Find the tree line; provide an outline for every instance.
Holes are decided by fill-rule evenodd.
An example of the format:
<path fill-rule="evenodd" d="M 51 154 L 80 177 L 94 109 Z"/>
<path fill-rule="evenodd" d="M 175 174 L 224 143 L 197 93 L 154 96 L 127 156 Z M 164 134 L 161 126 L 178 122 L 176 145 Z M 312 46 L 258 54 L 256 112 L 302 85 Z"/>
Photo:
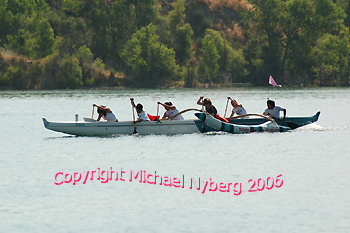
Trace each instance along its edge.
<path fill-rule="evenodd" d="M 350 36 L 349 32 L 350 18 L 350 0 L 195 0 L 191 1 L 181 0 L 44 0 L 1 0 L 0 8 L 0 89 L 33 89 L 84 88 L 108 86 L 163 87 L 171 86 L 191 87 L 205 84 L 215 86 L 241 82 L 261 86 L 267 85 L 269 75 L 273 76 L 278 83 L 287 86 L 348 86 L 350 67 Z"/>

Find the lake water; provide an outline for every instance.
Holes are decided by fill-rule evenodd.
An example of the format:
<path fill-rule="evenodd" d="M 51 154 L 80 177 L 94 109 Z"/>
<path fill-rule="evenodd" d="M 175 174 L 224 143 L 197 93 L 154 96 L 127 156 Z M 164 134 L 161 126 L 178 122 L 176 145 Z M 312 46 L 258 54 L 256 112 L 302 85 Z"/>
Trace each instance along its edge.
<path fill-rule="evenodd" d="M 202 232 L 349 232 L 350 222 L 350 155 L 350 89 L 343 88 L 299 89 L 236 88 L 230 89 L 86 90 L 42 91 L 0 91 L 0 118 L 1 122 L 0 159 L 0 232 Z M 220 114 L 224 115 L 227 95 L 235 98 L 244 105 L 249 113 L 263 113 L 268 97 L 287 109 L 287 116 L 310 116 L 321 110 L 320 118 L 318 122 L 287 133 L 257 133 L 242 135 L 220 134 L 201 134 L 166 136 L 75 137 L 47 130 L 43 127 L 42 116 L 52 121 L 75 120 L 75 114 L 79 114 L 79 118 L 92 116 L 92 104 L 104 104 L 111 108 L 120 120 L 132 120 L 132 113 L 129 98 L 134 97 L 136 103 L 141 102 L 147 112 L 156 115 L 156 101 L 171 101 L 181 110 L 195 107 L 200 94 L 210 98 Z M 130 182 L 130 171 L 141 171 L 145 171 L 149 178 L 159 175 L 157 184 L 141 183 L 135 179 Z M 166 186 L 169 182 L 166 177 L 177 178 L 180 187 Z M 194 118 L 193 112 L 187 112 L 184 118 Z M 76 180 L 82 173 L 82 179 L 74 184 L 74 172 Z M 200 178 L 201 182 L 200 191 L 195 188 Z M 115 175 L 114 170 L 123 180 L 115 180 Z M 106 180 L 106 174 L 112 174 L 112 180 Z M 229 192 L 220 192 L 220 182 L 222 191 L 229 187 Z M 259 186 L 250 187 L 259 180 Z M 97 180 L 99 170 L 101 179 Z M 163 185 L 158 181 L 162 177 Z M 165 112 L 161 106 L 160 113 Z M 259 189 L 263 191 L 250 192 Z"/>

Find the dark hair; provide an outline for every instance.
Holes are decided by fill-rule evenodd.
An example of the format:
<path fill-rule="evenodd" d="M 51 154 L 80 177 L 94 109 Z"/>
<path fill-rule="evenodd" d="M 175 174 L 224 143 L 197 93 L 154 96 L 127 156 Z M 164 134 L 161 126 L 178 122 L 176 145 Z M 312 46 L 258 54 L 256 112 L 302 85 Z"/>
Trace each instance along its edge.
<path fill-rule="evenodd" d="M 136 105 L 136 109 L 143 110 L 143 105 L 139 103 Z"/>
<path fill-rule="evenodd" d="M 99 108 L 97 108 L 97 113 L 99 114 L 103 114 L 104 116 L 105 118 L 106 116 L 106 111 L 103 110 Z"/>
<path fill-rule="evenodd" d="M 204 105 L 208 104 L 211 105 L 212 104 L 210 99 L 209 98 L 205 98 L 203 103 Z"/>
<path fill-rule="evenodd" d="M 172 102 L 165 102 L 165 105 L 172 106 L 173 105 Z"/>
<path fill-rule="evenodd" d="M 267 105 L 272 105 L 270 106 L 275 107 L 275 102 L 272 100 L 267 100 Z"/>

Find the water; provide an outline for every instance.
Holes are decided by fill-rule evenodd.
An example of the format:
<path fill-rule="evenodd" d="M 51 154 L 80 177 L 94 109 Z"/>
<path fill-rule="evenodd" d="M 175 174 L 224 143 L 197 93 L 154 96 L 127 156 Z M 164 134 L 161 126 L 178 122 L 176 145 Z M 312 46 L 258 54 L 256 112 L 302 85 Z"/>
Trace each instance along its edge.
<path fill-rule="evenodd" d="M 0 118 L 1 122 L 0 159 L 0 232 L 222 232 L 348 232 L 350 225 L 349 139 L 350 135 L 350 90 L 341 88 L 309 89 L 197 89 L 123 90 L 31 91 L 27 92 L 11 91 L 0 91 Z M 47 130 L 43 126 L 42 117 L 55 121 L 75 120 L 75 113 L 81 117 L 91 117 L 93 104 L 104 104 L 111 108 L 120 120 L 132 120 L 132 114 L 129 98 L 134 97 L 136 103 L 141 102 L 149 113 L 156 114 L 156 101 L 172 101 L 180 110 L 195 107 L 200 94 L 210 98 L 223 116 L 228 95 L 244 105 L 249 113 L 262 113 L 265 108 L 267 97 L 276 100 L 277 105 L 286 107 L 288 116 L 310 116 L 321 110 L 321 116 L 317 123 L 286 133 L 257 133 L 244 135 L 216 134 L 202 134 L 167 136 L 123 136 L 101 137 L 75 137 Z M 184 179 L 184 188 L 180 188 L 130 181 L 130 170 L 144 170 L 149 174 Z M 112 166 L 113 171 L 124 171 L 125 181 L 115 180 L 103 183 L 95 177 L 82 184 L 87 171 L 110 170 Z M 203 195 L 204 184 L 200 190 L 191 187 L 191 177 L 198 183 L 198 179 L 220 183 L 232 183 L 230 192 L 209 191 L 209 184 Z M 284 184 L 279 188 L 275 187 L 261 191 L 249 192 L 253 182 L 270 177 L 276 179 L 280 174 Z M 74 186 L 73 182 L 54 185 L 64 180 L 63 174 L 83 173 L 83 178 Z M 242 183 L 241 194 L 235 195 L 232 185 Z M 193 118 L 193 112 L 185 113 L 185 118 Z M 159 108 L 162 115 L 165 109 Z M 268 188 L 272 187 L 270 178 Z"/>

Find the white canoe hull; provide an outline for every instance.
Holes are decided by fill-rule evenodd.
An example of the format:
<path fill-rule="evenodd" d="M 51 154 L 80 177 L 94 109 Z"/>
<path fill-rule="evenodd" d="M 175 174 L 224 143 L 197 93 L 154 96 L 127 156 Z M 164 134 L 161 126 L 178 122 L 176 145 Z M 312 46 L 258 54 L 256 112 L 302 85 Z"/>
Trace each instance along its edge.
<path fill-rule="evenodd" d="M 195 120 L 171 121 L 164 121 L 160 122 L 152 121 L 146 121 L 138 123 L 135 126 L 132 121 L 118 122 L 106 123 L 108 122 L 89 122 L 85 121 L 73 122 L 50 122 L 43 118 L 45 128 L 58 132 L 60 132 L 72 135 L 84 136 L 105 135 L 116 135 L 120 134 L 129 135 L 134 134 L 135 128 L 138 135 L 148 135 L 152 134 L 157 135 L 163 134 L 167 135 L 184 134 L 188 134 L 197 133 L 201 132 L 202 126 L 202 122 Z"/>

